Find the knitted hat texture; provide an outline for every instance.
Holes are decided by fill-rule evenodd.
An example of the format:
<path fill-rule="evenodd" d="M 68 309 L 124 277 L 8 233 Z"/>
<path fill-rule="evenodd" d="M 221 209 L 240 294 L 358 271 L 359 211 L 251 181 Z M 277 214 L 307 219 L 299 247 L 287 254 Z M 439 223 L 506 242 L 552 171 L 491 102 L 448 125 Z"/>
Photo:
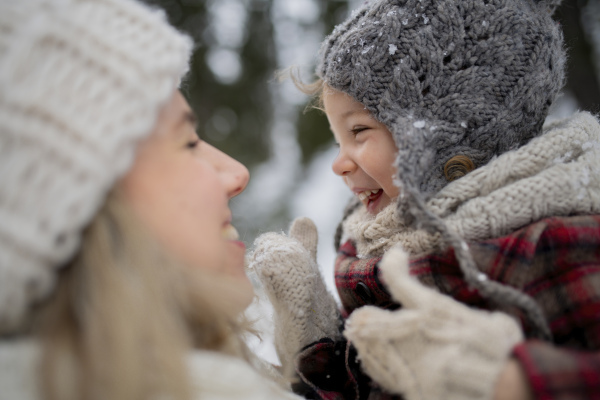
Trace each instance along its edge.
<path fill-rule="evenodd" d="M 192 42 L 168 25 L 162 12 L 151 10 L 131 0 L 20 0 L 0 2 L 0 334 L 14 332 L 23 323 L 31 306 L 49 294 L 54 286 L 56 269 L 69 260 L 79 246 L 81 231 L 98 210 L 115 181 L 127 171 L 133 161 L 137 142 L 152 131 L 160 109 L 170 99 L 187 69 Z"/>
<path fill-rule="evenodd" d="M 560 1 L 507 0 L 373 0 L 367 2 L 334 30 L 322 45 L 317 73 L 330 87 L 346 93 L 365 105 L 370 112 L 391 130 L 399 150 L 398 171 L 400 180 L 413 185 L 426 195 L 435 193 L 448 183 L 444 176 L 444 164 L 453 156 L 464 155 L 470 158 L 478 168 L 495 156 L 520 146 L 539 134 L 550 105 L 563 85 L 565 56 L 562 46 L 562 34 L 550 16 Z"/>
<path fill-rule="evenodd" d="M 405 224 L 440 233 L 444 243 L 453 248 L 466 282 L 491 301 L 520 308 L 534 326 L 537 337 L 550 338 L 550 330 L 543 314 L 533 299 L 515 289 L 490 280 L 482 280 L 465 241 L 427 208 L 425 201 L 449 183 L 444 174 L 444 165 L 455 156 L 466 157 L 478 168 L 494 157 L 522 146 L 540 134 L 549 108 L 563 85 L 566 59 L 561 31 L 551 16 L 561 0 L 371 0 L 362 5 L 322 43 L 317 73 L 329 87 L 344 92 L 363 104 L 374 117 L 389 128 L 398 149 L 396 182 L 401 190 L 397 206 L 409 205 L 402 214 Z"/>

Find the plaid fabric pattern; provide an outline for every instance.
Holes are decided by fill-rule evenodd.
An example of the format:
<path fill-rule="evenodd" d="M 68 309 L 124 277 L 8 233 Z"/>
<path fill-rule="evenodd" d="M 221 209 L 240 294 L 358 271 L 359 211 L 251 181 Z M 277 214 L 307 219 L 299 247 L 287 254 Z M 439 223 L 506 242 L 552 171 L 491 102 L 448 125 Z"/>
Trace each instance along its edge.
<path fill-rule="evenodd" d="M 513 354 L 521 363 L 527 372 L 530 384 L 537 399 L 551 400 L 558 399 L 600 399 L 600 354 L 596 353 L 570 350 L 555 347 L 554 345 L 538 341 L 528 341 L 516 347 Z"/>
<path fill-rule="evenodd" d="M 308 399 L 335 400 L 353 399 L 358 400 L 403 400 L 401 396 L 386 393 L 367 376 L 361 372 L 356 350 L 346 340 L 335 341 L 325 338 L 306 347 L 297 358 L 299 367 L 297 371 L 302 381 L 293 388 L 296 393 L 301 395 Z"/>
<path fill-rule="evenodd" d="M 537 301 L 548 320 L 553 336 L 553 343 L 545 343 L 535 340 L 527 340 L 515 349 L 515 355 L 521 362 L 532 385 L 536 399 L 600 399 L 600 215 L 549 218 L 527 226 L 506 236 L 470 244 L 471 252 L 478 267 L 488 278 L 519 289 Z M 347 242 L 339 248 L 335 271 L 336 283 L 346 317 L 357 308 L 367 304 L 388 308 L 400 307 L 392 301 L 382 284 L 377 267 L 380 258 L 358 259 L 352 242 Z M 520 319 L 526 336 L 530 334 L 530 324 L 519 311 L 490 303 L 464 282 L 452 248 L 443 253 L 424 255 L 410 260 L 411 273 L 425 285 L 435 288 L 461 302 L 475 308 L 504 311 Z M 320 364 L 328 371 L 336 366 L 327 364 L 325 355 L 321 354 Z M 303 353 L 305 358 L 311 351 L 309 347 Z M 304 367 L 300 358 L 299 370 Z M 386 397 L 372 397 L 380 400 Z"/>
<path fill-rule="evenodd" d="M 380 307 L 389 309 L 398 308 L 397 304 L 393 302 L 388 292 L 382 284 L 379 277 L 379 273 L 378 264 L 381 258 L 374 258 L 358 259 L 354 244 L 349 240 L 339 248 L 335 264 L 335 281 L 342 304 L 342 315 L 346 317 L 357 308 L 366 305 L 376 305 Z"/>

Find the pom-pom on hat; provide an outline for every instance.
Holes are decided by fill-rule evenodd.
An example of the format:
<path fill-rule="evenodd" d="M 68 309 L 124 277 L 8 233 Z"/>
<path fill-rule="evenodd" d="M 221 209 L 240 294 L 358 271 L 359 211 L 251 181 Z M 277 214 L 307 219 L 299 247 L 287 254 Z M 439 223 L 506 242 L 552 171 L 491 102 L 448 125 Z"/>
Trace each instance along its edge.
<path fill-rule="evenodd" d="M 478 167 L 485 164 L 494 156 L 520 146 L 539 134 L 550 106 L 563 84 L 566 57 L 562 45 L 562 35 L 551 15 L 560 1 L 508 0 L 373 0 L 367 2 L 334 30 L 322 45 L 317 73 L 328 86 L 346 93 L 365 105 L 374 117 L 386 125 L 393 134 L 400 153 L 398 162 L 399 176 L 403 182 L 412 184 L 428 197 L 449 183 L 443 172 L 445 163 L 456 155 L 466 156 Z"/>
<path fill-rule="evenodd" d="M 192 43 L 188 38 L 169 26 L 163 12 L 151 10 L 132 0 L 20 0 L 0 2 L 0 148 L 0 334 L 15 332 L 23 323 L 31 306 L 49 294 L 54 286 L 56 270 L 73 256 L 79 245 L 82 230 L 92 219 L 117 179 L 125 173 L 133 162 L 137 143 L 152 131 L 161 107 L 168 102 L 187 70 Z"/>

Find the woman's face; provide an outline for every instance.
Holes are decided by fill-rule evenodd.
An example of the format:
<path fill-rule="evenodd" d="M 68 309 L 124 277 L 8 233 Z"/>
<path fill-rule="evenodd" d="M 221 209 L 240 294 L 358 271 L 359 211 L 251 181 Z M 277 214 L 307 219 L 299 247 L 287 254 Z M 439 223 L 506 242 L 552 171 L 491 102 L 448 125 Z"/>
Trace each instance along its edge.
<path fill-rule="evenodd" d="M 209 270 L 218 276 L 230 278 L 237 288 L 232 289 L 233 296 L 240 296 L 233 301 L 243 310 L 251 301 L 253 296 L 252 286 L 244 270 L 245 248 L 231 224 L 232 215 L 228 205 L 229 200 L 243 191 L 249 180 L 248 170 L 240 163 L 198 138 L 195 129 L 195 117 L 183 96 L 177 91 L 161 112 L 152 134 L 139 145 L 134 165 L 119 183 L 119 188 L 140 219 L 174 257 L 189 267 Z"/>

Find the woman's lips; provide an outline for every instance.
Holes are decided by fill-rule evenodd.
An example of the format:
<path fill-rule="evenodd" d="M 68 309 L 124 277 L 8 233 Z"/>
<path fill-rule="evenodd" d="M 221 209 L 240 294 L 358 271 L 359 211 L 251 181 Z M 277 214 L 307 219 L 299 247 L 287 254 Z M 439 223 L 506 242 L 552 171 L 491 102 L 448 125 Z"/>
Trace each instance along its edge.
<path fill-rule="evenodd" d="M 228 240 L 237 240 L 239 239 L 239 235 L 237 231 L 234 226 L 229 223 L 227 223 L 222 230 L 222 237 Z"/>
<path fill-rule="evenodd" d="M 237 231 L 234 226 L 229 223 L 223 228 L 222 233 L 222 237 L 227 240 L 236 245 L 239 247 L 243 248 L 245 251 L 245 244 L 241 241 L 239 239 L 239 235 Z"/>

